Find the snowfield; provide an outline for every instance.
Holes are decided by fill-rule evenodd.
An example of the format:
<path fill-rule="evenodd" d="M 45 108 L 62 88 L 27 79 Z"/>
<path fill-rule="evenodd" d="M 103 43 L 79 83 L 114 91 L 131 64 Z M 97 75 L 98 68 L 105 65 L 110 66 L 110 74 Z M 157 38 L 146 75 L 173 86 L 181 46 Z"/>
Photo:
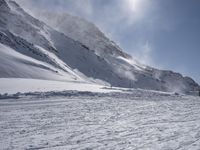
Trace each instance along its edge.
<path fill-rule="evenodd" d="M 19 92 L 23 93 L 34 92 L 40 92 L 59 91 L 67 90 L 74 91 L 81 91 L 100 92 L 112 92 L 113 90 L 114 89 L 107 90 L 109 89 L 105 89 L 105 86 L 92 83 L 83 82 L 79 81 L 58 81 L 46 80 L 34 79 L 16 78 L 0 78 L 0 93 L 1 95 L 8 94 L 15 94 Z M 115 89 L 114 91 L 121 91 L 116 89 Z M 122 89 L 124 88 L 120 88 L 118 89 Z"/>
<path fill-rule="evenodd" d="M 127 90 L 127 92 L 112 92 L 102 93 L 70 91 L 56 92 L 38 92 L 22 94 L 17 94 L 17 98 L 0 99 L 0 149 L 4 150 L 21 149 L 33 150 L 40 149 L 64 150 L 71 149 L 76 150 L 83 149 L 87 150 L 98 149 L 109 149 L 152 150 L 199 150 L 200 146 L 200 98 L 191 96 L 140 90 Z"/>

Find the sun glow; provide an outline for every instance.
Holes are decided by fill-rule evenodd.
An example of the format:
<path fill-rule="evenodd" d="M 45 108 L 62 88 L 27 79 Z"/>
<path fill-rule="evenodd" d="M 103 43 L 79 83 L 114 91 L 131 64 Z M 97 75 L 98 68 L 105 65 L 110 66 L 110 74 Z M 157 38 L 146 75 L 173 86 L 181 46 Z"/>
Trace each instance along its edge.
<path fill-rule="evenodd" d="M 126 3 L 127 7 L 132 15 L 134 15 L 134 17 L 139 18 L 143 17 L 144 16 L 148 6 L 148 0 L 126 0 Z"/>
<path fill-rule="evenodd" d="M 127 4 L 128 3 L 131 10 L 133 11 L 137 11 L 139 8 L 141 4 L 141 1 L 144 1 L 142 0 L 127 0 Z"/>

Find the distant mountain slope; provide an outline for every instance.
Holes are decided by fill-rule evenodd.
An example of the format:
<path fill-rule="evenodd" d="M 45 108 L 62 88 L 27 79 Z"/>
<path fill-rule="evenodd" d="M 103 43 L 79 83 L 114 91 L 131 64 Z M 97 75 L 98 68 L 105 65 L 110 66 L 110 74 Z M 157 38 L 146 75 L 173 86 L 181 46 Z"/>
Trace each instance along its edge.
<path fill-rule="evenodd" d="M 43 79 L 47 79 L 52 76 L 51 80 L 60 80 L 60 77 L 71 80 L 78 80 L 87 82 L 108 83 L 114 86 L 147 89 L 165 91 L 188 92 L 197 90 L 200 86 L 190 78 L 184 77 L 180 74 L 169 71 L 163 71 L 142 65 L 136 61 L 129 55 L 124 52 L 113 42 L 108 39 L 95 25 L 84 20 L 70 15 L 45 14 L 44 21 L 51 25 L 51 27 L 26 13 L 16 2 L 9 0 L 0 0 L 0 44 L 1 42 L 0 52 L 3 54 L 0 60 L 0 62 L 13 62 L 17 59 L 10 60 L 10 56 L 4 59 L 5 51 L 10 48 L 10 53 L 14 59 L 14 54 L 18 55 L 22 60 L 22 54 L 25 61 L 20 61 L 20 64 L 11 65 L 11 70 L 15 70 L 15 72 L 25 72 L 21 77 L 34 78 L 42 78 L 40 77 L 46 70 L 49 74 L 42 76 Z M 5 64 L 0 66 L 1 71 L 0 76 L 5 78 L 7 70 Z M 25 71 L 28 66 L 39 69 L 36 71 Z M 58 24 L 54 24 L 50 22 L 51 18 L 57 19 Z M 30 57 L 30 61 L 26 60 Z M 6 77 L 10 77 L 8 73 Z"/>
<path fill-rule="evenodd" d="M 55 12 L 50 12 L 42 11 L 37 13 L 40 14 L 40 18 L 55 29 L 61 32 L 77 41 L 79 41 L 85 45 L 87 45 L 89 49 L 93 50 L 99 55 L 105 57 L 112 55 L 114 56 L 118 56 L 131 57 L 130 55 L 122 51 L 122 50 L 119 46 L 104 35 L 104 33 L 99 30 L 94 24 L 87 21 L 83 19 L 66 13 L 62 14 L 57 13 Z M 53 18 L 55 19 L 50 19 Z"/>

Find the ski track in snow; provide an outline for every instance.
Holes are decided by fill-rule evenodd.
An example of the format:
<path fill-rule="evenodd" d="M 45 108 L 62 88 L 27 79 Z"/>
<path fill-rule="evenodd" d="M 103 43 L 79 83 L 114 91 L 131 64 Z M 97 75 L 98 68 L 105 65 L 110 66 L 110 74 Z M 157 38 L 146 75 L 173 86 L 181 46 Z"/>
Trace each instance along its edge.
<path fill-rule="evenodd" d="M 101 96 L 101 94 L 95 96 L 79 95 L 69 96 L 43 97 L 25 96 L 18 99 L 4 99 L 0 100 L 0 149 L 4 150 L 21 149 L 33 150 L 40 149 L 54 149 L 58 150 L 63 149 L 71 149 L 75 150 L 83 149 L 87 150 L 98 149 L 107 149 L 154 150 L 200 150 L 200 100 L 198 97 L 175 95 L 144 93 L 137 93 L 126 95 L 114 94 L 110 96 L 106 95 Z"/>

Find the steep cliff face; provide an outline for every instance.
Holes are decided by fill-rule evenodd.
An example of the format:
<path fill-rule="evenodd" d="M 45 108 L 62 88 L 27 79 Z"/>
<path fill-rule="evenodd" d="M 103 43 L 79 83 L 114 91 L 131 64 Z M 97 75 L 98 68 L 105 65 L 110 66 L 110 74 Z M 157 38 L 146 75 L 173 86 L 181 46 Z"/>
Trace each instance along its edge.
<path fill-rule="evenodd" d="M 114 86 L 147 89 L 165 91 L 184 92 L 194 91 L 198 89 L 199 85 L 190 78 L 184 77 L 180 74 L 169 71 L 163 71 L 147 66 L 141 64 L 135 60 L 112 41 L 107 38 L 95 25 L 83 19 L 66 14 L 64 15 L 60 15 L 52 13 L 44 14 L 42 18 L 43 22 L 27 14 L 16 2 L 9 0 L 10 1 L 0 0 L 0 30 L 1 56 L 5 55 L 5 49 L 9 49 L 10 53 L 6 53 L 6 57 L 9 59 L 14 57 L 13 54 L 20 54 L 20 59 L 23 54 L 23 60 L 30 58 L 32 63 L 25 61 L 20 61 L 19 65 L 11 65 L 6 69 L 5 64 L 0 66 L 0 77 L 4 77 L 9 70 L 16 75 L 13 77 L 39 78 L 57 80 L 77 80 L 87 82 L 91 82 L 107 84 Z M 34 69 L 38 69 L 37 73 L 23 68 L 28 68 L 28 66 L 34 66 Z M 14 64 L 15 60 L 19 60 L 19 57 L 7 61 L 7 65 L 10 63 Z M 5 62 L 2 56 L 0 61 Z M 51 18 L 55 18 L 53 22 L 51 22 Z M 11 73 L 7 73 L 9 78 Z M 46 74 L 43 72 L 49 72 Z"/>

